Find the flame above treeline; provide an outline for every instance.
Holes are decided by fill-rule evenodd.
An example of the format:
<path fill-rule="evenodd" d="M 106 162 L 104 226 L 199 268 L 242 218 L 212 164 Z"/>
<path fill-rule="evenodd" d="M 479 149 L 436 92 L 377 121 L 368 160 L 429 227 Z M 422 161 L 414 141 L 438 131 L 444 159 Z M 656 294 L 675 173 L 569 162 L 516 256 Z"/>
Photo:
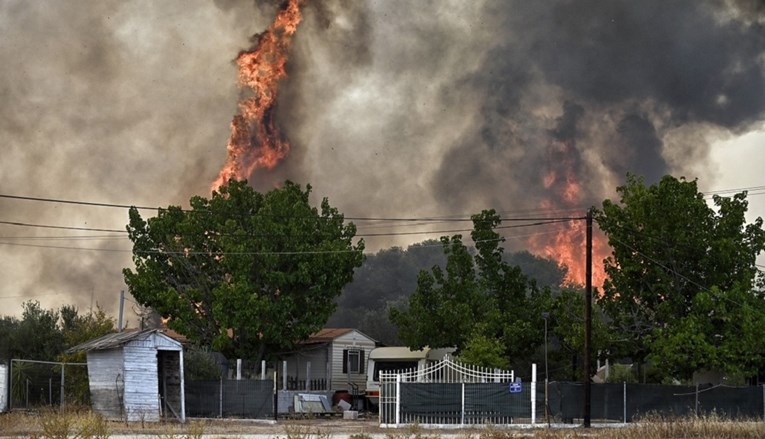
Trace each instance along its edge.
<path fill-rule="evenodd" d="M 290 145 L 282 136 L 273 116 L 274 107 L 278 94 L 280 80 L 287 76 L 285 67 L 292 38 L 302 18 L 301 9 L 302 0 L 289 0 L 279 12 L 268 29 L 258 36 L 256 45 L 251 49 L 240 53 L 235 61 L 239 69 L 238 83 L 241 88 L 252 91 L 252 95 L 239 101 L 239 114 L 235 115 L 231 123 L 231 132 L 227 147 L 227 159 L 217 178 L 212 185 L 212 191 L 217 189 L 231 179 L 241 180 L 249 178 L 256 169 L 272 169 L 289 153 Z"/>
<path fill-rule="evenodd" d="M 235 115 L 231 123 L 231 132 L 227 147 L 227 159 L 211 189 L 216 190 L 232 179 L 240 180 L 250 178 L 257 169 L 272 169 L 289 154 L 290 148 L 289 142 L 283 138 L 273 116 L 280 81 L 286 77 L 286 65 L 293 36 L 302 19 L 301 7 L 304 0 L 288 0 L 277 14 L 272 24 L 262 33 L 256 36 L 258 42 L 250 50 L 242 51 L 236 59 L 239 87 L 251 93 L 239 101 L 239 113 Z M 542 238 L 533 237 L 528 240 L 528 245 L 533 252 L 552 258 L 568 268 L 565 283 L 585 285 L 585 225 L 583 221 L 571 221 L 553 233 Z M 542 177 L 542 184 L 551 194 L 550 198 L 540 201 L 540 207 L 547 210 L 568 208 L 579 205 L 581 198 L 581 185 L 577 182 L 575 150 L 570 142 L 561 142 L 551 147 L 558 165 Z M 601 238 L 596 238 L 593 246 L 594 258 L 593 285 L 600 286 L 605 278 L 600 262 L 607 254 L 607 247 Z"/>

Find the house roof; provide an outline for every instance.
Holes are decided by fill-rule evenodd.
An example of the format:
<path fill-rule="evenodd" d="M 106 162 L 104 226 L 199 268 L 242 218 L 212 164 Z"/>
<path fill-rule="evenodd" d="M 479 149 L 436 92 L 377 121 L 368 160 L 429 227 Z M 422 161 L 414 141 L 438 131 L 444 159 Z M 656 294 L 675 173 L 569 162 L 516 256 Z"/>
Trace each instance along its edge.
<path fill-rule="evenodd" d="M 159 329 L 150 329 L 141 331 L 133 330 L 107 334 L 68 349 L 67 353 L 86 351 L 113 349 L 124 345 L 132 341 L 142 339 L 153 333 L 157 333 L 172 339 L 169 335 L 165 334 Z"/>
<path fill-rule="evenodd" d="M 375 340 L 359 331 L 353 328 L 324 328 L 309 336 L 305 343 L 317 343 L 330 342 L 339 337 L 350 333 L 351 332 L 355 331 L 375 342 Z"/>

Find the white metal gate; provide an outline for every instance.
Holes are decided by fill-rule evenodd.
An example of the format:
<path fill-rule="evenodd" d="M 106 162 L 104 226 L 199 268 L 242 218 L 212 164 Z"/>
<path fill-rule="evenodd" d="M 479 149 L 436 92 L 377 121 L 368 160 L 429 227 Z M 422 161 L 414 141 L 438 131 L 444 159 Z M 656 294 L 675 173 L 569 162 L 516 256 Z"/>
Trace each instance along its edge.
<path fill-rule="evenodd" d="M 530 409 L 530 389 L 523 390 L 523 385 L 515 380 L 514 371 L 483 368 L 459 363 L 446 356 L 444 360 L 422 367 L 406 370 L 380 373 L 380 387 L 379 416 L 381 427 L 396 427 L 415 423 L 419 425 L 467 425 L 480 424 L 503 425 L 513 423 L 515 417 L 524 417 Z"/>

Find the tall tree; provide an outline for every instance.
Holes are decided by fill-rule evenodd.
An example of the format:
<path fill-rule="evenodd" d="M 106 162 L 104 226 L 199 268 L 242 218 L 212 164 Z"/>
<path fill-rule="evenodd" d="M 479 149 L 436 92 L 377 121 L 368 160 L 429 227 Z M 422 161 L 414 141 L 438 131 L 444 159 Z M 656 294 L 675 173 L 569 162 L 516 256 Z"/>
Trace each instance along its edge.
<path fill-rule="evenodd" d="M 432 347 L 455 347 L 465 351 L 467 359 L 486 366 L 503 366 L 528 357 L 543 341 L 543 320 L 541 312 L 548 307 L 550 298 L 549 289 L 540 290 L 533 281 L 529 281 L 517 266 L 512 266 L 503 261 L 502 237 L 494 230 L 502 222 L 494 210 L 487 210 L 472 217 L 474 228 L 470 235 L 478 251 L 474 254 L 462 243 L 461 236 L 443 237 L 442 241 L 447 258 L 446 269 L 436 266 L 429 271 L 421 271 L 415 293 L 410 298 L 408 310 L 396 308 L 391 311 L 391 319 L 399 327 L 401 339 L 411 348 Z"/>
<path fill-rule="evenodd" d="M 362 261 L 363 241 L 353 244 L 356 228 L 352 223 L 345 224 L 343 215 L 324 198 L 319 209 L 309 203 L 310 185 L 304 190 L 297 184 L 287 181 L 284 186 L 264 194 L 256 192 L 244 181 L 231 181 L 208 199 L 196 196 L 190 199 L 191 210 L 185 211 L 176 205 L 161 209 L 157 216 L 144 221 L 136 208 L 130 210 L 129 236 L 133 243 L 135 270 L 125 269 L 123 273 L 131 293 L 141 304 L 151 307 L 168 320 L 168 325 L 198 344 L 210 346 L 226 355 L 259 360 L 267 355 L 290 349 L 323 326 L 334 309 L 334 301 Z"/>
<path fill-rule="evenodd" d="M 729 365 L 751 364 L 745 353 L 724 345 L 731 335 L 724 327 L 742 313 L 756 320 L 742 326 L 737 338 L 753 346 L 762 336 L 753 330 L 761 326 L 763 306 L 760 294 L 754 291 L 757 276 L 756 257 L 765 247 L 765 236 L 762 219 L 758 218 L 751 224 L 746 224 L 745 215 L 747 208 L 746 193 L 739 193 L 730 198 L 713 197 L 715 209 L 710 207 L 694 181 L 665 176 L 657 185 L 646 186 L 641 178 L 630 175 L 625 185 L 618 188 L 619 202 L 605 200 L 601 211 L 596 213 L 597 222 L 608 238 L 613 253 L 605 262 L 607 277 L 600 303 L 611 319 L 616 342 L 613 346 L 641 363 L 649 357 L 671 374 L 679 378 L 689 378 L 693 371 L 702 368 L 730 370 Z"/>

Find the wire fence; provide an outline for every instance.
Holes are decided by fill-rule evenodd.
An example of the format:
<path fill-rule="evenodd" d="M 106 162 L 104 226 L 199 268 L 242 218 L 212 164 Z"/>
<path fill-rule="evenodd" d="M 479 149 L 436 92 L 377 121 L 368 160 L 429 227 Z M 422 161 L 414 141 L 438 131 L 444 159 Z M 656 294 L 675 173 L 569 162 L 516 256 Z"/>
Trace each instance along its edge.
<path fill-rule="evenodd" d="M 90 395 L 88 387 L 87 366 L 83 363 L 68 363 L 30 360 L 12 359 L 9 366 L 9 384 L 10 403 L 8 408 L 12 410 L 27 410 L 45 407 L 62 407 L 70 405 L 86 406 L 90 404 Z"/>
<path fill-rule="evenodd" d="M 721 385 L 679 386 L 671 385 L 634 384 L 622 383 L 618 384 L 591 384 L 591 419 L 595 422 L 632 422 L 648 416 L 656 415 L 674 417 L 705 416 L 713 415 L 728 419 L 741 420 L 750 420 L 757 419 L 765 421 L 765 386 L 744 386 L 740 387 Z M 548 387 L 548 412 L 554 422 L 577 422 L 583 418 L 584 387 L 581 383 L 551 382 Z M 544 401 L 544 395 L 537 396 L 537 401 Z M 544 412 L 544 404 L 542 403 L 540 414 Z"/>
<path fill-rule="evenodd" d="M 271 419 L 275 418 L 274 394 L 273 387 L 275 383 L 271 380 L 221 380 L 217 381 L 198 381 L 185 383 L 185 402 L 187 416 L 196 417 L 238 418 L 259 419 Z"/>

